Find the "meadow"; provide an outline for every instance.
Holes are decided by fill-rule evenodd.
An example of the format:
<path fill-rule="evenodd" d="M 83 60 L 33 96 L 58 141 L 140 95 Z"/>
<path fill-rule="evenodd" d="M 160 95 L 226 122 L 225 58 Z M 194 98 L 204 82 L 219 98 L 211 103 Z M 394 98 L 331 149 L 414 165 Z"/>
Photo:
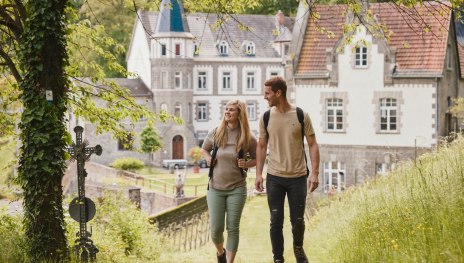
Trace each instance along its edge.
<path fill-rule="evenodd" d="M 386 176 L 379 176 L 332 197 L 319 199 L 317 213 L 306 222 L 305 249 L 311 262 L 393 262 L 464 262 L 464 140 L 460 138 L 450 145 L 441 146 L 438 150 L 420 156 L 416 162 L 405 162 L 397 166 L 396 170 Z M 96 262 L 192 262 L 215 262 L 215 251 L 212 244 L 189 252 L 179 252 L 168 245 L 152 226 L 148 224 L 147 216 L 128 203 L 124 203 L 123 198 L 115 197 L 108 202 L 97 205 L 97 217 L 89 223 L 94 233 L 93 240 L 100 250 Z M 236 263 L 252 263 L 271 262 L 272 256 L 269 235 L 269 215 L 265 196 L 256 196 L 247 200 L 241 224 L 241 238 Z M 0 210 L 0 246 L 4 252 L 0 254 L 0 262 L 21 262 L 24 258 L 24 238 L 19 217 L 8 215 Z M 286 210 L 286 224 L 284 228 L 286 262 L 295 262 L 292 254 L 290 229 L 288 215 Z M 77 223 L 68 220 L 69 244 L 73 244 Z M 204 182 L 205 174 L 197 174 L 198 183 Z M 165 175 L 167 181 L 173 175 Z"/>

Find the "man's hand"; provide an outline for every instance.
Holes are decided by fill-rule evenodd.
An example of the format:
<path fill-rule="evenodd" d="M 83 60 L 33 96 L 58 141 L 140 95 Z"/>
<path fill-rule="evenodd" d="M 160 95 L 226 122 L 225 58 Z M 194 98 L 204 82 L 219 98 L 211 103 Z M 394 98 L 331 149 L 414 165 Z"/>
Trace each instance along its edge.
<path fill-rule="evenodd" d="M 314 174 L 312 173 L 307 182 L 308 184 L 308 188 L 310 192 L 312 192 L 318 188 L 319 183 L 318 174 Z"/>
<path fill-rule="evenodd" d="M 256 175 L 255 184 L 255 189 L 260 192 L 264 191 L 263 180 L 263 179 L 262 175 Z"/>

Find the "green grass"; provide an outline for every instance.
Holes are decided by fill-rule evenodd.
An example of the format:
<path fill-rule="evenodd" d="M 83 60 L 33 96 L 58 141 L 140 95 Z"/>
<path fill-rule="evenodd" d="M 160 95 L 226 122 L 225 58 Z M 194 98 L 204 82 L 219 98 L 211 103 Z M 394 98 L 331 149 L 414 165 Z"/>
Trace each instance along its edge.
<path fill-rule="evenodd" d="M 416 167 L 413 163 L 405 163 L 389 176 L 368 182 L 364 186 L 352 189 L 333 201 L 319 212 L 310 222 L 309 256 L 312 262 L 464 262 L 464 140 L 461 138 L 451 147 L 421 156 Z"/>
<path fill-rule="evenodd" d="M 15 153 L 14 155 L 16 144 L 14 139 L 10 137 L 4 137 L 0 139 L 0 199 L 5 198 L 3 197 L 11 198 L 13 197 L 8 186 L 8 185 L 13 174 L 13 162 L 15 159 Z"/>

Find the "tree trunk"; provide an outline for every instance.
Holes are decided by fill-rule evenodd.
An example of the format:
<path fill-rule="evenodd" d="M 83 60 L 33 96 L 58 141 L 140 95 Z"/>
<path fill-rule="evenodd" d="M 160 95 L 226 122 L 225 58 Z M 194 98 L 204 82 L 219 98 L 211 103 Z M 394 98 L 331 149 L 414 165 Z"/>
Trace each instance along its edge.
<path fill-rule="evenodd" d="M 69 259 L 64 224 L 62 190 L 61 181 L 66 167 L 64 153 L 66 145 L 64 138 L 66 130 L 64 124 L 64 117 L 66 110 L 66 103 L 65 96 L 68 84 L 64 70 L 67 64 L 64 10 L 67 0 L 35 0 L 28 2 L 27 7 L 28 20 L 22 38 L 22 49 L 20 55 L 20 64 L 23 71 L 23 80 L 19 83 L 23 92 L 21 96 L 24 107 L 20 126 L 21 132 L 20 136 L 22 143 L 19 161 L 19 178 L 23 189 L 24 199 L 24 222 L 26 235 L 28 239 L 29 257 L 31 262 L 41 262 L 46 261 L 57 262 Z M 48 91 L 52 92 L 53 99 L 47 102 L 46 95 Z"/>

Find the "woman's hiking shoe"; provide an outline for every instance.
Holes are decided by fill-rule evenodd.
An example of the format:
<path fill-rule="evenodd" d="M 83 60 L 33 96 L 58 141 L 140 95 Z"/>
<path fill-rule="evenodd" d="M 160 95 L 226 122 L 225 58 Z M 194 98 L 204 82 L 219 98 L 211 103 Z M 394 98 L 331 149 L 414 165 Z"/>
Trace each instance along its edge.
<path fill-rule="evenodd" d="M 223 254 L 219 256 L 218 254 L 217 256 L 217 262 L 220 263 L 227 263 L 226 252 L 225 248 Z"/>
<path fill-rule="evenodd" d="M 304 250 L 302 246 L 294 246 L 294 253 L 297 263 L 308 263 L 308 260 L 305 254 Z"/>

